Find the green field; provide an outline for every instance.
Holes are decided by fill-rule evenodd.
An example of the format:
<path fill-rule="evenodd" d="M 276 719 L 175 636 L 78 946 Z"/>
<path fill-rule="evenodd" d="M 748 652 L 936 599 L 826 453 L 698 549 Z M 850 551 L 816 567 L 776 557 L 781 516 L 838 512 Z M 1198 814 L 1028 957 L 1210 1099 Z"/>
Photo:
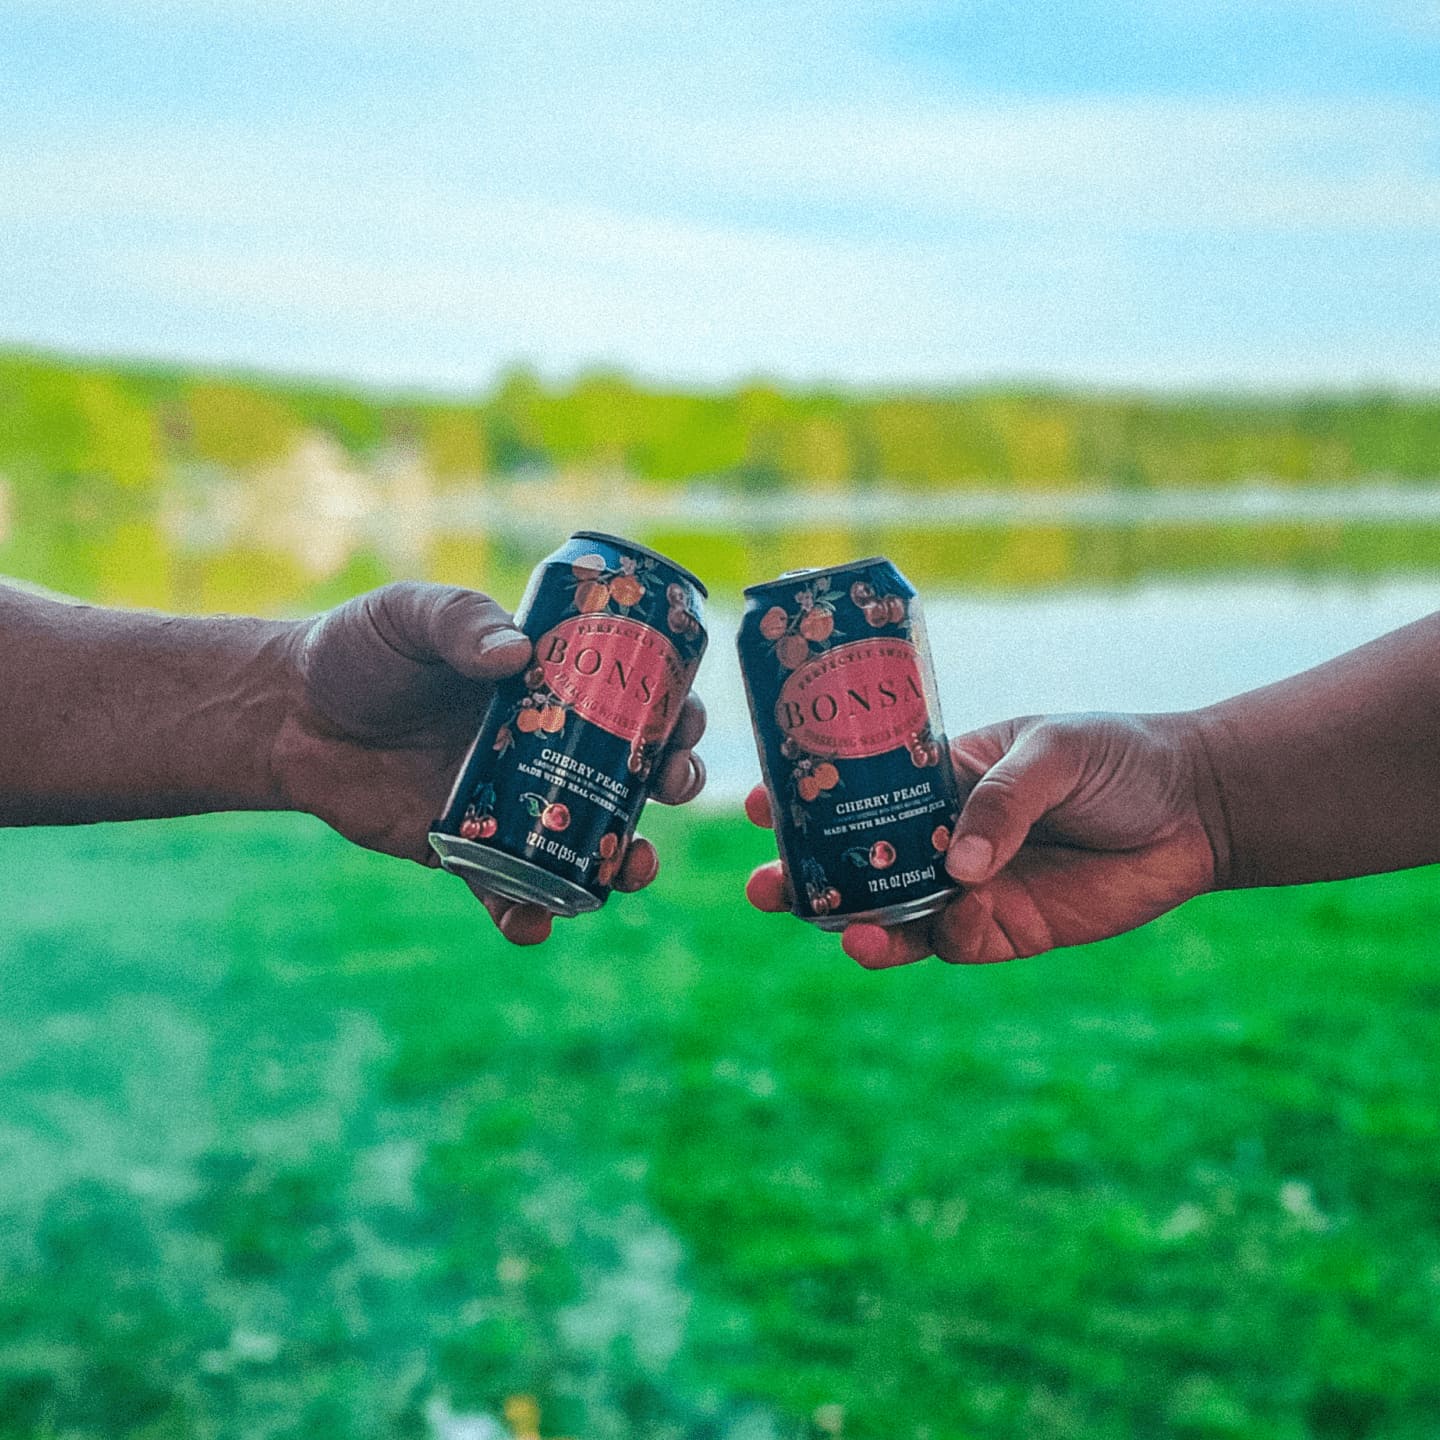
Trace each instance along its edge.
<path fill-rule="evenodd" d="M 501 945 L 458 882 L 353 850 L 305 819 L 253 817 L 0 835 L 0 1435 L 7 1440 L 310 1440 L 426 1436 L 442 1414 L 499 1413 L 508 1396 L 536 1396 L 546 1437 L 951 1437 L 1434 1439 L 1440 1419 L 1440 873 L 1430 871 L 1303 891 L 1212 897 L 1116 943 L 1004 968 L 861 973 L 824 936 L 741 908 L 739 880 L 768 842 L 729 818 L 659 815 L 652 821 L 669 869 L 660 884 L 531 952 Z"/>

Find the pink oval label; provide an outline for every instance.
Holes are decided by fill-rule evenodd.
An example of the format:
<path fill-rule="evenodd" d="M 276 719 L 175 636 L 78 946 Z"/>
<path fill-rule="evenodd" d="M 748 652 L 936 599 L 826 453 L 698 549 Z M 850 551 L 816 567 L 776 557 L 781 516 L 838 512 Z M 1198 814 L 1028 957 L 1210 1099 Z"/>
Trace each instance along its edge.
<path fill-rule="evenodd" d="M 691 680 L 674 646 L 664 635 L 637 620 L 617 615 L 583 615 L 564 620 L 542 636 L 536 645 L 536 662 L 543 668 L 546 684 L 560 700 L 582 718 L 629 742 L 653 743 L 667 739 Z"/>
<path fill-rule="evenodd" d="M 929 711 L 915 647 L 903 639 L 876 639 L 842 644 L 799 667 L 785 681 L 774 711 L 781 732 L 809 753 L 846 758 L 863 758 L 901 747 L 929 725 Z"/>

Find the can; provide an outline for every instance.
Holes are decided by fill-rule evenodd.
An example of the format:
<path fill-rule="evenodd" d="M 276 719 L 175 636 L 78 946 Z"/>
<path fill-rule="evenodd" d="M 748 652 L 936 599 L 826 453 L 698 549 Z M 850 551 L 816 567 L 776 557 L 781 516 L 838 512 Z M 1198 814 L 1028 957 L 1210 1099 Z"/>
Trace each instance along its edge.
<path fill-rule="evenodd" d="M 493 893 L 568 916 L 598 909 L 609 895 L 648 794 L 653 768 L 669 739 L 705 650 L 704 585 L 687 570 L 646 546 L 602 532 L 578 531 L 535 569 L 514 620 L 535 648 L 524 672 L 499 684 L 429 840 L 445 869 L 478 879 Z"/>
<path fill-rule="evenodd" d="M 762 772 L 770 798 L 779 852 L 790 882 L 796 915 L 829 931 L 860 920 L 889 926 L 935 912 L 955 894 L 942 864 L 960 808 L 960 796 L 941 717 L 932 664 L 916 591 L 895 565 L 880 556 L 845 564 L 787 572 L 775 581 L 749 587 L 737 643 Z"/>

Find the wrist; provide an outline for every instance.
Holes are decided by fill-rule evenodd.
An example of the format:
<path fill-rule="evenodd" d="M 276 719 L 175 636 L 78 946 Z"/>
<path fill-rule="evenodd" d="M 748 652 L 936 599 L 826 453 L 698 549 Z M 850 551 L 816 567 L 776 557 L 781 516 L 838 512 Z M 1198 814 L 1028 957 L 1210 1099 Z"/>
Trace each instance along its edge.
<path fill-rule="evenodd" d="M 1237 861 L 1228 790 L 1229 754 L 1233 743 L 1221 717 L 1211 708 L 1160 716 L 1182 757 L 1194 812 L 1211 850 L 1214 870 L 1213 889 L 1220 890 L 1236 888 L 1248 882 L 1237 875 Z"/>
<path fill-rule="evenodd" d="M 253 670 L 252 704 L 260 743 L 254 748 L 258 764 L 257 788 L 266 798 L 258 808 L 291 811 L 307 808 L 297 799 L 293 773 L 296 735 L 309 732 L 304 665 L 305 646 L 313 621 L 305 620 L 267 624 L 259 640 Z"/>

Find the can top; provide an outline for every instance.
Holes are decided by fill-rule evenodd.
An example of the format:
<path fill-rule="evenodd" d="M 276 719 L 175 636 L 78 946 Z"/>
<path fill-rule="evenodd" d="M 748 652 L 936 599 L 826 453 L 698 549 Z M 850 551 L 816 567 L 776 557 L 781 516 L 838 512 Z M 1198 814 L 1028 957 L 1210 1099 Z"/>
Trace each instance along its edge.
<path fill-rule="evenodd" d="M 807 578 L 844 573 L 889 563 L 883 555 L 864 558 L 829 566 L 802 567 L 786 571 L 772 580 L 745 587 L 744 594 L 748 596 L 766 591 L 780 583 L 789 583 L 800 577 Z"/>
<path fill-rule="evenodd" d="M 707 586 L 686 567 L 660 552 L 639 542 L 609 533 L 595 530 L 579 530 L 572 533 L 569 538 L 598 540 L 623 550 L 637 551 L 650 556 L 668 566 L 697 588 L 702 597 L 709 599 Z"/>

